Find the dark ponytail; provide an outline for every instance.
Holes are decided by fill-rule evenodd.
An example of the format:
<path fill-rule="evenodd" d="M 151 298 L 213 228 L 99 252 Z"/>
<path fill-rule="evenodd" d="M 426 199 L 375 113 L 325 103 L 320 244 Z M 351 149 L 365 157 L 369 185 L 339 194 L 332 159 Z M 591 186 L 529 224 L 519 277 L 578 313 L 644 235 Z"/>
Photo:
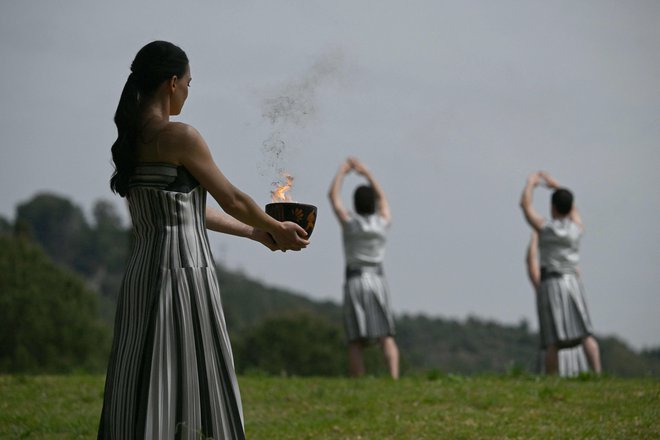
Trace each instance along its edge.
<path fill-rule="evenodd" d="M 113 161 L 115 165 L 115 171 L 112 176 L 110 182 L 111 189 L 122 197 L 126 196 L 128 188 L 128 181 L 135 167 L 135 157 L 134 146 L 136 138 L 136 128 L 139 105 L 139 94 L 136 82 L 132 72 L 128 78 L 124 86 L 116 112 L 114 119 L 118 132 L 118 137 L 111 149 Z"/>
<path fill-rule="evenodd" d="M 137 54 L 131 66 L 131 72 L 124 86 L 115 115 L 114 119 L 118 132 L 118 136 L 111 149 L 115 170 L 110 181 L 111 189 L 124 198 L 127 194 L 129 181 L 136 164 L 135 146 L 140 130 L 140 118 L 141 106 L 158 88 L 164 82 L 174 76 L 182 77 L 185 73 L 188 63 L 188 59 L 184 51 L 174 44 L 163 41 L 155 41 L 143 47 Z"/>

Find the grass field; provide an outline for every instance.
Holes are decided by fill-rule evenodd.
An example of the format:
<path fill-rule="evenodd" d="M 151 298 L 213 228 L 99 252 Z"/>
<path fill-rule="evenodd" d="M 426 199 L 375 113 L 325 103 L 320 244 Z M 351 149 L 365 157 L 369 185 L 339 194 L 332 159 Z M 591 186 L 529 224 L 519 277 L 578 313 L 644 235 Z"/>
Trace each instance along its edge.
<path fill-rule="evenodd" d="M 307 439 L 613 439 L 660 439 L 660 382 L 656 379 L 632 379 L 602 378 L 561 379 L 530 376 L 463 376 L 431 374 L 426 376 L 404 378 L 397 382 L 379 378 L 362 379 L 239 377 L 245 412 L 247 438 L 252 440 Z M 65 375 L 61 376 L 0 376 L 0 439 L 94 439 L 102 400 L 103 377 L 98 375 Z"/>

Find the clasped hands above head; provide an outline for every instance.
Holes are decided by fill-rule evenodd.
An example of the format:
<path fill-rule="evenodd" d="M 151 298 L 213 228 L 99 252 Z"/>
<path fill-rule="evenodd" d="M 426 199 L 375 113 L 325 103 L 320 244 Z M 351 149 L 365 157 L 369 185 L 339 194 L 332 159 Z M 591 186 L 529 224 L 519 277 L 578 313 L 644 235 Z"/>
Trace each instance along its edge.
<path fill-rule="evenodd" d="M 559 188 L 559 184 L 548 172 L 540 170 L 542 171 L 537 171 L 530 174 L 528 178 L 528 182 L 534 186 L 542 185 L 548 188 Z"/>

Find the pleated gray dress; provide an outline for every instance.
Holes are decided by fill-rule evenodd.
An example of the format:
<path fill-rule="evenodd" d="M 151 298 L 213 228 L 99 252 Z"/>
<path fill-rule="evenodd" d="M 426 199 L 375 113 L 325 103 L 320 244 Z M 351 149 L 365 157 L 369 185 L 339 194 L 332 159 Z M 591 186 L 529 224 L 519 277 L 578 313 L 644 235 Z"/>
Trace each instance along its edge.
<path fill-rule="evenodd" d="M 553 345 L 562 348 L 573 347 L 580 344 L 585 337 L 592 334 L 592 327 L 584 294 L 584 289 L 576 268 L 579 261 L 579 242 L 581 235 L 581 228 L 567 218 L 548 221 L 539 232 L 539 245 L 541 272 L 541 281 L 539 289 L 538 308 L 542 349 Z"/>
<path fill-rule="evenodd" d="M 346 279 L 344 285 L 344 297 L 343 310 L 346 335 L 348 341 L 368 341 L 395 334 L 395 329 L 393 317 L 390 306 L 389 289 L 382 267 L 385 254 L 386 234 L 389 224 L 383 217 L 375 214 L 369 216 L 351 215 L 348 221 L 342 224 L 343 240 L 346 265 Z"/>
<path fill-rule="evenodd" d="M 581 373 L 590 371 L 587 359 L 582 346 L 576 346 L 558 350 L 558 373 L 560 377 L 576 377 Z M 545 363 L 545 350 L 541 350 L 539 354 L 538 367 L 540 374 L 546 374 Z"/>
<path fill-rule="evenodd" d="M 98 436 L 100 440 L 153 440 L 244 439 L 241 399 L 234 371 L 232 354 L 223 314 L 217 277 L 208 242 L 205 224 L 205 191 L 185 168 L 167 164 L 143 164 L 136 169 L 127 197 L 134 230 L 134 241 L 118 300 L 113 341 L 106 381 L 104 400 Z"/>

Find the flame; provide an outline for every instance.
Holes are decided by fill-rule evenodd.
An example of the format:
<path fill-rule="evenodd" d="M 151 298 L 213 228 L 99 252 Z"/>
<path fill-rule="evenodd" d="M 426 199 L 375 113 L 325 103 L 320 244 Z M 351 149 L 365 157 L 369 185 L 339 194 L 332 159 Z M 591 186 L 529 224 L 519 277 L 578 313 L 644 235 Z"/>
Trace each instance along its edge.
<path fill-rule="evenodd" d="M 273 182 L 273 186 L 277 188 L 271 192 L 271 197 L 273 202 L 277 202 L 292 201 L 291 193 L 290 195 L 288 192 L 292 188 L 294 177 L 286 173 L 282 173 L 282 177 L 285 177 L 286 183 Z"/>

